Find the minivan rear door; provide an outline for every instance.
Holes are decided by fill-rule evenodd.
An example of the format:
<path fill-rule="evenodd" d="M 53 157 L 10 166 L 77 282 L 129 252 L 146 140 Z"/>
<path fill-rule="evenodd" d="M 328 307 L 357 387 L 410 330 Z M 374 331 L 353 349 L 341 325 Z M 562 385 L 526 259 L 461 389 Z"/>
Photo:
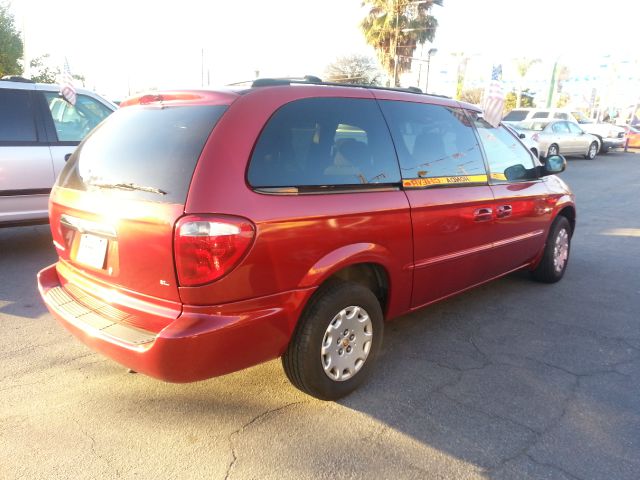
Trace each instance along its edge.
<path fill-rule="evenodd" d="M 52 231 L 60 258 L 85 277 L 141 295 L 179 301 L 173 257 L 173 234 L 175 222 L 184 213 L 184 205 L 192 175 L 203 147 L 216 123 L 227 107 L 221 103 L 229 99 L 217 98 L 217 105 L 170 101 L 154 95 L 150 100 L 120 109 L 101 124 L 80 144 L 61 173 L 52 194 L 50 207 Z"/>

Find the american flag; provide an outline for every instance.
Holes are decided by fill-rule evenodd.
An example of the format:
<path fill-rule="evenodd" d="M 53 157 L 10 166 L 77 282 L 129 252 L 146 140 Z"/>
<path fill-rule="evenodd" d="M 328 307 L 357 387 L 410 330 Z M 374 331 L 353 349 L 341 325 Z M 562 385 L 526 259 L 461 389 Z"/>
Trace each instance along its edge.
<path fill-rule="evenodd" d="M 61 85 L 60 90 L 61 95 L 72 105 L 75 105 L 76 99 L 76 91 L 73 85 L 73 80 L 67 59 L 65 58 L 64 72 L 63 72 Z"/>
<path fill-rule="evenodd" d="M 484 116 L 485 120 L 494 127 L 498 126 L 502 118 L 504 103 L 504 92 L 503 92 L 501 79 L 502 75 L 502 65 L 495 65 L 492 70 L 491 81 L 485 93 L 483 104 Z"/>

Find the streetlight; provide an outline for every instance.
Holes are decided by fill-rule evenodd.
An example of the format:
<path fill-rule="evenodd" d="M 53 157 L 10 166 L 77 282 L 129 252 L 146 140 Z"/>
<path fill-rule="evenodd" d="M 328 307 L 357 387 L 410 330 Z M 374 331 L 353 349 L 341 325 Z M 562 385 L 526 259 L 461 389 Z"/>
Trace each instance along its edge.
<path fill-rule="evenodd" d="M 427 76 L 425 89 L 425 93 L 428 93 L 429 76 L 430 68 L 430 64 L 431 56 L 437 53 L 437 48 L 432 48 L 428 50 L 427 63 Z"/>

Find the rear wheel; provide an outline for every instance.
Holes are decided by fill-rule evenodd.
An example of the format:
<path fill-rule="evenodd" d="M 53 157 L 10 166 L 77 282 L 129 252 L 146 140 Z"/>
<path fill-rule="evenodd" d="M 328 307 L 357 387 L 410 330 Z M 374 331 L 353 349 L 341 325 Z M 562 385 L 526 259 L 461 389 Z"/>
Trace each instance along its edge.
<path fill-rule="evenodd" d="M 362 383 L 370 373 L 382 342 L 383 330 L 383 317 L 379 301 L 371 291 L 361 285 L 350 282 L 332 282 L 318 291 L 303 314 L 282 360 L 283 367 L 287 376 L 294 386 L 306 393 L 322 400 L 336 400 L 350 393 Z"/>
<path fill-rule="evenodd" d="M 560 280 L 565 273 L 569 258 L 571 237 L 571 227 L 566 217 L 562 216 L 558 216 L 553 223 L 551 227 L 545 248 L 542 259 L 536 269 L 531 272 L 534 279 L 546 283 L 554 283 Z"/>
<path fill-rule="evenodd" d="M 551 145 L 550 145 L 548 150 L 547 157 L 554 155 L 558 155 L 559 151 L 559 148 L 557 144 L 553 144 Z"/>
<path fill-rule="evenodd" d="M 586 155 L 585 154 L 585 158 L 590 160 L 594 159 L 598 151 L 598 146 L 597 142 L 593 141 L 590 145 Z"/>

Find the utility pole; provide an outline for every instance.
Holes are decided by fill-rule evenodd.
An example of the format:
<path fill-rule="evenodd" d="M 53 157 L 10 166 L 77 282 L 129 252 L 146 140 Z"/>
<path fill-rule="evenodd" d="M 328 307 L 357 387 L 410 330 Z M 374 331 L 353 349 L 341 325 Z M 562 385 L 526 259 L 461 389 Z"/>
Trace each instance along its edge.
<path fill-rule="evenodd" d="M 555 63 L 554 62 L 554 67 L 552 72 L 551 83 L 548 95 L 547 103 L 546 107 L 551 109 L 551 106 L 554 94 L 555 93 L 556 75 L 558 63 L 557 59 Z"/>
<path fill-rule="evenodd" d="M 392 87 L 396 87 L 397 83 L 398 65 L 398 59 L 397 50 L 399 30 L 399 0 L 395 0 L 395 5 L 394 9 L 395 13 L 395 34 L 393 58 L 394 63 L 393 82 Z"/>

